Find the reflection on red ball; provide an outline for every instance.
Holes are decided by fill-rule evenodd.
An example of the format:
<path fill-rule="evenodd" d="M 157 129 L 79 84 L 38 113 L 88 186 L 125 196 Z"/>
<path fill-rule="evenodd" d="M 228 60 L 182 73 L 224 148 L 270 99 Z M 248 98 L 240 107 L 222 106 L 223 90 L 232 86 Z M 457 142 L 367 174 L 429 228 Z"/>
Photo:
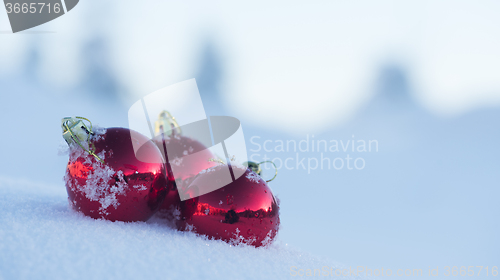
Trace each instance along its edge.
<path fill-rule="evenodd" d="M 102 218 L 113 221 L 146 221 L 157 211 L 167 192 L 165 170 L 162 161 L 162 155 L 156 146 L 144 136 L 134 131 L 124 128 L 109 128 L 104 131 L 96 130 L 96 135 L 90 136 L 88 143 L 98 156 L 104 160 L 104 164 L 75 144 L 70 145 L 70 157 L 67 167 L 65 179 L 70 204 L 75 210 L 93 218 Z M 147 162 L 137 161 L 131 141 L 147 142 L 139 150 L 150 158 Z"/>
<path fill-rule="evenodd" d="M 191 180 L 201 171 L 217 165 L 213 160 L 214 156 L 203 144 L 196 140 L 191 138 L 179 135 L 173 135 L 169 137 L 162 135 L 160 135 L 154 138 L 154 141 L 160 150 L 164 152 L 166 148 L 169 161 L 166 168 L 168 173 L 168 178 L 167 187 L 169 191 L 163 203 L 160 208 L 162 210 L 169 211 L 179 208 L 180 200 L 177 188 L 188 185 Z M 171 164 L 175 164 L 176 170 L 174 175 L 170 166 Z M 185 156 L 191 156 L 188 158 Z"/>
<path fill-rule="evenodd" d="M 185 192 L 192 194 L 193 198 L 181 202 L 181 214 L 178 223 L 179 230 L 190 230 L 199 234 L 207 236 L 212 239 L 219 239 L 234 244 L 244 243 L 258 247 L 269 244 L 275 237 L 279 228 L 279 207 L 276 200 L 266 182 L 259 176 L 248 168 L 243 175 L 231 183 L 214 191 L 196 197 L 196 195 L 206 182 L 217 180 L 217 177 L 227 170 L 225 164 L 210 169 L 196 177 Z"/>

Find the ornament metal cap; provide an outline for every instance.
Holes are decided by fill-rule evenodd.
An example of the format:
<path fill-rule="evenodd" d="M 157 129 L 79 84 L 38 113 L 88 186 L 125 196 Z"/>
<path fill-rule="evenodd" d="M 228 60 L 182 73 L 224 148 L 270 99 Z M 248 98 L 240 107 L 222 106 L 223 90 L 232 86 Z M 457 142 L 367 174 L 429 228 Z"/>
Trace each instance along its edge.
<path fill-rule="evenodd" d="M 91 133 L 91 126 L 90 130 L 83 121 L 84 119 L 80 117 L 66 117 L 61 120 L 61 125 L 63 134 L 62 135 L 68 144 L 72 143 L 76 144 L 76 141 L 73 136 L 77 138 L 79 142 L 84 142 L 88 140 L 89 136 Z"/>
<path fill-rule="evenodd" d="M 266 182 L 270 182 L 274 180 L 276 177 L 278 173 L 278 170 L 276 164 L 272 161 L 265 161 L 258 163 L 250 161 L 244 163 L 247 164 L 248 168 L 260 176 L 262 175 L 262 169 L 260 165 L 264 163 L 270 163 L 274 166 L 275 170 L 275 172 L 274 177 L 268 180 L 266 180 Z"/>
<path fill-rule="evenodd" d="M 155 122 L 155 136 L 157 136 L 163 133 L 164 133 L 169 136 L 173 135 L 175 133 L 176 135 L 180 135 L 182 133 L 181 129 L 176 120 L 168 111 L 164 110 L 159 114 L 158 118 Z"/>
<path fill-rule="evenodd" d="M 86 144 L 91 134 L 93 136 L 92 127 L 92 123 L 88 119 L 81 117 L 75 116 L 77 117 L 66 117 L 61 120 L 62 124 L 61 123 L 63 135 L 62 135 L 65 140 L 70 146 L 76 144 L 86 151 L 88 153 L 93 156 L 103 164 L 104 162 L 101 158 L 96 155 L 94 151 L 89 148 L 88 145 L 84 146 L 82 142 Z M 88 121 L 90 126 L 89 128 L 83 121 L 85 120 Z"/>

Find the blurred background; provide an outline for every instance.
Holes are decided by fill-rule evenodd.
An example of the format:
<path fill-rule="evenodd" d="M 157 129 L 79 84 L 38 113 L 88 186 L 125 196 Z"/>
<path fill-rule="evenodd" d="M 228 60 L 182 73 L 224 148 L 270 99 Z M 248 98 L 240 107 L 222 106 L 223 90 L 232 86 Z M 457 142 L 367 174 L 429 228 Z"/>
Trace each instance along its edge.
<path fill-rule="evenodd" d="M 0 176 L 64 186 L 62 180 L 68 156 L 58 154 L 61 145 L 65 145 L 61 136 L 60 119 L 66 116 L 83 116 L 104 127 L 128 126 L 127 110 L 140 97 L 177 82 L 195 77 L 208 115 L 229 115 L 241 119 L 250 157 L 256 160 L 266 157 L 278 161 L 293 157 L 288 169 L 281 165 L 278 178 L 269 184 L 282 203 L 280 241 L 314 254 L 327 256 L 347 265 L 406 269 L 451 266 L 500 266 L 499 178 L 500 159 L 500 1 L 333 1 L 321 3 L 286 1 L 239 3 L 228 1 L 148 1 L 134 2 L 85 0 L 63 17 L 26 31 L 12 35 L 6 12 L 0 12 L 0 113 L 2 132 L 0 139 Z M 321 152 L 279 149 L 277 140 L 299 142 L 306 139 L 340 141 L 376 140 L 378 149 L 365 152 L 351 149 Z M 364 168 L 326 168 L 307 169 L 309 158 L 345 158 L 349 155 L 352 159 L 363 158 Z M 297 164 L 296 158 L 305 158 L 305 169 Z"/>

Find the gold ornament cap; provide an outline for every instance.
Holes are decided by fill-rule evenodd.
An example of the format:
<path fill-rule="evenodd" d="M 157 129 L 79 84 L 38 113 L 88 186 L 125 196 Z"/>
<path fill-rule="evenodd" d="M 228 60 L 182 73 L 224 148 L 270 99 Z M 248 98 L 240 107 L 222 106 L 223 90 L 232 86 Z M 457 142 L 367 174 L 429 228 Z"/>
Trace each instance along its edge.
<path fill-rule="evenodd" d="M 155 122 L 155 136 L 159 136 L 163 133 L 168 136 L 176 135 L 180 135 L 182 132 L 180 127 L 175 118 L 167 111 L 162 111 L 159 115 L 157 120 Z"/>
<path fill-rule="evenodd" d="M 62 119 L 61 124 L 63 134 L 62 135 L 65 140 L 69 145 L 78 143 L 76 141 L 82 142 L 86 142 L 91 134 L 92 128 L 87 126 L 83 121 L 84 119 L 80 117 L 66 117 Z"/>
<path fill-rule="evenodd" d="M 96 154 L 93 149 L 89 148 L 88 141 L 91 135 L 93 135 L 92 128 L 92 123 L 88 119 L 81 117 L 66 117 L 62 119 L 62 135 L 65 140 L 69 146 L 76 144 L 88 153 L 93 156 L 99 161 L 104 164 L 104 161 L 98 156 Z M 89 126 L 88 126 L 83 122 L 88 120 Z"/>
<path fill-rule="evenodd" d="M 269 182 L 270 182 L 274 180 L 276 177 L 278 173 L 278 170 L 276 164 L 272 161 L 265 161 L 258 163 L 250 161 L 244 163 L 248 166 L 249 170 L 250 169 L 258 175 L 262 177 L 262 170 L 261 165 L 265 163 L 270 163 L 274 166 L 275 170 L 275 174 L 274 175 L 271 179 L 267 180 L 264 181 Z"/>

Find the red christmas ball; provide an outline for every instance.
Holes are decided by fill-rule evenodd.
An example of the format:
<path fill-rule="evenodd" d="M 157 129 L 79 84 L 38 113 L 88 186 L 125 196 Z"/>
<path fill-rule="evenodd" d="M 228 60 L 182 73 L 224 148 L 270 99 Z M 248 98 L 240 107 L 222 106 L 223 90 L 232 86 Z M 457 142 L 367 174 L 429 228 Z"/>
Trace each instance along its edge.
<path fill-rule="evenodd" d="M 210 150 L 198 140 L 193 138 L 187 137 L 182 135 L 182 130 L 187 128 L 193 130 L 202 137 L 207 135 L 199 131 L 204 129 L 203 122 L 198 122 L 187 125 L 181 128 L 174 117 L 167 111 L 162 111 L 155 122 L 155 137 L 153 141 L 158 147 L 166 159 L 167 181 L 168 194 L 160 208 L 163 217 L 171 220 L 174 218 L 173 213 L 179 209 L 180 201 L 178 190 L 179 187 L 187 186 L 196 175 L 203 170 L 217 165 L 214 161 L 214 156 Z"/>
<path fill-rule="evenodd" d="M 279 216 L 279 207 L 273 194 L 265 181 L 253 171 L 247 168 L 241 176 L 227 185 L 214 191 L 198 196 L 199 191 L 209 182 L 214 182 L 224 177 L 227 170 L 227 165 L 219 165 L 199 174 L 186 189 L 180 189 L 194 197 L 180 203 L 180 217 L 177 223 L 180 230 L 190 230 L 199 234 L 207 236 L 212 239 L 219 239 L 234 244 L 244 243 L 258 247 L 269 244 L 275 237 L 279 228 L 280 221 Z M 242 168 L 233 166 L 232 168 Z"/>
<path fill-rule="evenodd" d="M 125 128 L 118 128 L 98 129 L 92 133 L 84 126 L 78 125 L 74 119 L 71 123 L 74 127 L 63 126 L 64 136 L 70 147 L 69 160 L 66 171 L 65 180 L 70 204 L 73 209 L 93 218 L 102 218 L 113 221 L 146 221 L 156 212 L 163 201 L 167 192 L 165 168 L 162 162 L 162 156 L 156 145 L 139 133 Z M 145 162 L 138 160 L 135 155 L 132 141 L 137 141 L 144 144 L 139 150 L 146 158 Z"/>
<path fill-rule="evenodd" d="M 218 164 L 213 161 L 215 157 L 210 150 L 197 140 L 177 134 L 175 134 L 169 137 L 164 135 L 160 135 L 154 138 L 154 141 L 161 150 L 166 152 L 168 160 L 166 166 L 168 177 L 167 187 L 169 190 L 165 199 L 159 209 L 168 212 L 177 209 L 180 203 L 180 200 L 177 188 L 189 185 L 193 178 L 203 170 L 216 166 Z M 175 165 L 175 172 L 172 171 L 172 165 Z"/>

